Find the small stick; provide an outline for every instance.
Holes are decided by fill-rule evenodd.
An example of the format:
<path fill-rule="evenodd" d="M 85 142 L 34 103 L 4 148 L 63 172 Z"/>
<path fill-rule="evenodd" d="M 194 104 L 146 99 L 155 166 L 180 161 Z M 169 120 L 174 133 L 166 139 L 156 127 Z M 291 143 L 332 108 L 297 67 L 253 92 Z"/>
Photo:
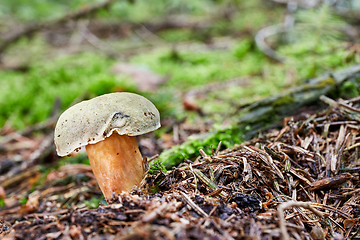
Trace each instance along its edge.
<path fill-rule="evenodd" d="M 201 149 L 199 151 L 202 157 L 204 158 L 208 158 L 208 155 L 203 151 L 205 150 Z"/>
<path fill-rule="evenodd" d="M 278 209 L 279 224 L 282 237 L 283 240 L 290 240 L 290 237 L 287 232 L 286 225 L 284 217 L 284 210 L 293 207 L 301 207 L 306 208 L 310 210 L 319 217 L 321 218 L 323 217 L 323 213 L 317 210 L 312 206 L 310 202 L 303 202 L 287 201 L 289 202 L 282 203 L 278 206 L 277 211 Z"/>
<path fill-rule="evenodd" d="M 184 192 L 180 191 L 181 195 L 183 196 L 185 200 L 194 211 L 195 211 L 200 215 L 207 218 L 208 217 L 209 217 L 207 213 L 205 212 L 197 205 L 191 200 L 189 196 L 187 196 Z"/>
<path fill-rule="evenodd" d="M 217 156 L 219 152 L 221 147 L 222 141 L 220 141 L 216 149 L 214 154 L 212 155 Z"/>

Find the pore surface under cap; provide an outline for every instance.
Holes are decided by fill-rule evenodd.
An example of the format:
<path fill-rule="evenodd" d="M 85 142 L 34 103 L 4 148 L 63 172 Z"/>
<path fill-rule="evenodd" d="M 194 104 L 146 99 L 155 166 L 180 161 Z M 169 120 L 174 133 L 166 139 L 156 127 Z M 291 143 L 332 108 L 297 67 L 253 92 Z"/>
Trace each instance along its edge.
<path fill-rule="evenodd" d="M 158 111 L 154 105 L 147 99 L 137 94 L 121 92 L 122 93 L 112 93 L 103 95 L 90 100 L 81 102 L 69 108 L 59 118 L 55 130 L 54 140 L 57 152 L 59 156 L 66 156 L 79 147 L 89 144 L 93 144 L 103 140 L 115 131 L 120 135 L 125 135 L 134 136 L 144 134 L 153 131 L 160 127 L 160 116 Z"/>

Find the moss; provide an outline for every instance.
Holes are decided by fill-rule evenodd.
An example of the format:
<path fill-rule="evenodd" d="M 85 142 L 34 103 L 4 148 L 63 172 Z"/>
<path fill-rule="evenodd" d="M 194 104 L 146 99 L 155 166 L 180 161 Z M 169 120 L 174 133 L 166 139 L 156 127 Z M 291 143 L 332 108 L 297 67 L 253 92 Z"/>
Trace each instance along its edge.
<path fill-rule="evenodd" d="M 0 198 L 0 207 L 5 207 L 6 205 L 4 199 L 5 198 Z"/>
<path fill-rule="evenodd" d="M 327 78 L 319 82 L 315 87 L 316 88 L 321 88 L 331 85 L 331 86 L 335 86 L 336 82 L 335 82 L 334 78 L 330 77 L 328 78 Z"/>
<path fill-rule="evenodd" d="M 99 207 L 100 203 L 101 202 L 105 199 L 104 198 L 103 196 L 98 197 L 96 196 L 92 196 L 90 200 L 84 200 L 83 203 L 90 208 L 94 209 L 95 208 Z"/>
<path fill-rule="evenodd" d="M 242 142 L 245 138 L 243 132 L 240 128 L 229 127 L 227 128 L 218 130 L 213 132 L 210 132 L 206 135 L 200 137 L 202 138 L 194 138 L 180 145 L 175 146 L 170 149 L 163 151 L 159 157 L 158 161 L 162 163 L 168 169 L 180 163 L 185 159 L 193 159 L 199 155 L 199 150 L 202 149 L 208 154 L 212 154 L 212 151 L 216 148 L 220 141 L 222 142 L 222 148 L 228 148 L 234 146 L 234 144 Z M 158 164 L 156 162 L 152 164 Z"/>
<path fill-rule="evenodd" d="M 255 45 L 253 41 L 248 39 L 244 39 L 240 41 L 236 44 L 233 51 L 234 56 L 240 59 L 241 59 L 247 54 L 251 51 L 254 46 Z"/>
<path fill-rule="evenodd" d="M 346 99 L 353 98 L 359 96 L 360 96 L 360 77 L 359 77 L 355 79 L 354 80 L 345 82 L 346 83 L 342 85 L 339 92 L 341 97 Z"/>
<path fill-rule="evenodd" d="M 25 205 L 27 203 L 28 199 L 28 197 L 25 197 L 21 199 L 20 198 L 19 203 L 21 205 Z"/>
<path fill-rule="evenodd" d="M 159 36 L 160 37 L 164 40 L 171 42 L 179 42 L 193 40 L 193 31 L 190 30 L 192 29 L 168 29 L 170 30 L 166 30 L 160 33 Z"/>
<path fill-rule="evenodd" d="M 286 94 L 272 103 L 273 107 L 289 104 L 294 102 L 295 100 L 290 94 Z"/>
<path fill-rule="evenodd" d="M 148 169 L 149 174 L 157 174 L 159 172 L 165 173 L 165 175 L 167 171 L 165 166 L 164 165 L 161 161 L 154 161 L 154 163 L 150 165 L 149 170 Z"/>
<path fill-rule="evenodd" d="M 109 73 L 108 67 L 111 66 L 113 61 L 95 54 L 83 54 L 75 56 L 71 56 L 60 58 L 47 62 L 38 62 L 32 65 L 30 71 L 26 74 L 4 71 L 0 71 L 0 82 L 1 86 L 0 93 L 0 128 L 10 118 L 9 122 L 13 127 L 22 128 L 28 125 L 43 121 L 49 118 L 54 106 L 56 99 L 60 100 L 62 104 L 61 111 L 66 109 L 76 98 L 83 95 L 87 92 L 90 97 L 111 92 L 119 88 L 130 91 L 134 89 L 131 85 L 127 83 L 125 78 L 118 77 Z"/>

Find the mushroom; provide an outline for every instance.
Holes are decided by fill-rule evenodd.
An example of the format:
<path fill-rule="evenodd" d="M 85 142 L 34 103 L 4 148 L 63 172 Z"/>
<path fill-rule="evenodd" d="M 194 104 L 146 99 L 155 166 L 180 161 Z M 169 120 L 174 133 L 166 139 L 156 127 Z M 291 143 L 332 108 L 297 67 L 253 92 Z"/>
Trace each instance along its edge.
<path fill-rule="evenodd" d="M 130 93 L 122 92 L 102 95 L 86 101 L 81 102 L 67 109 L 59 118 L 55 128 L 54 140 L 58 156 L 65 156 L 78 149 L 83 146 L 85 146 L 92 169 L 100 188 L 106 199 L 110 199 L 115 194 L 121 193 L 122 191 L 129 192 L 133 187 L 141 182 L 144 172 L 143 159 L 134 136 L 144 134 L 155 130 L 160 127 L 160 116 L 158 111 L 154 105 L 146 98 L 136 94 Z"/>

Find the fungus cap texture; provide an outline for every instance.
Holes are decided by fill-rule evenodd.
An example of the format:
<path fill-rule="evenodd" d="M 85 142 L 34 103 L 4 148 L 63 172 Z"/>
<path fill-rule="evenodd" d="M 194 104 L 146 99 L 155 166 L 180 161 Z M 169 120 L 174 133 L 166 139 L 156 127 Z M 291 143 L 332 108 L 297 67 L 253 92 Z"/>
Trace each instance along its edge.
<path fill-rule="evenodd" d="M 115 131 L 120 135 L 134 136 L 144 134 L 155 130 L 160 127 L 160 116 L 156 107 L 146 98 L 136 94 L 130 93 L 123 92 L 119 93 L 113 93 L 102 95 L 86 101 L 81 102 L 67 109 L 59 118 L 55 129 L 54 140 L 57 152 L 59 156 L 64 156 L 68 155 L 75 150 L 83 146 L 96 143 L 103 140 Z"/>

